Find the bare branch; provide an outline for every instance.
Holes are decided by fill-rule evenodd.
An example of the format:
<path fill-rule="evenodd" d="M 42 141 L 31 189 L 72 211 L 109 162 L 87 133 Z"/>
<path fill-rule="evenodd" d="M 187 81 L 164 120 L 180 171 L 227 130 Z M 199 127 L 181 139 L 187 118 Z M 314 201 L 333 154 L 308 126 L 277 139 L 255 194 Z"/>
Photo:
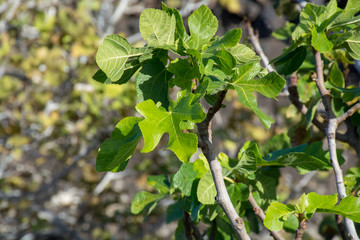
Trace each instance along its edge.
<path fill-rule="evenodd" d="M 297 77 L 295 72 L 291 76 L 289 86 L 288 84 L 288 88 L 289 96 L 288 94 L 289 99 L 292 103 L 298 110 L 300 112 L 304 115 L 306 115 L 308 110 L 308 108 L 301 102 L 297 88 Z M 337 137 L 337 140 L 350 144 L 357 152 L 357 143 L 355 139 L 354 143 L 349 136 L 348 134 L 336 133 Z M 319 121 L 315 116 L 312 121 L 312 122 L 322 133 L 326 134 L 326 128 L 324 124 Z"/>
<path fill-rule="evenodd" d="M 251 42 L 254 47 L 255 51 L 261 58 L 263 62 L 265 67 L 267 68 L 269 72 L 275 72 L 275 70 L 269 62 L 269 61 L 262 48 L 259 41 L 258 34 L 255 34 L 254 31 L 253 26 L 252 28 L 251 23 L 248 19 L 246 22 L 247 30 L 248 28 L 249 37 Z"/>
<path fill-rule="evenodd" d="M 349 117 L 353 115 L 356 112 L 360 110 L 360 103 L 357 103 L 348 110 L 343 114 L 337 118 L 336 117 L 337 124 L 339 124 L 344 121 Z"/>
<path fill-rule="evenodd" d="M 345 186 L 344 184 L 342 171 L 339 165 L 336 150 L 336 133 L 337 127 L 339 122 L 343 121 L 352 114 L 354 110 L 358 108 L 357 104 L 343 115 L 338 118 L 336 118 L 334 113 L 331 107 L 331 99 L 330 92 L 326 88 L 324 83 L 323 66 L 323 62 L 321 58 L 320 52 L 314 49 L 313 52 L 315 60 L 316 66 L 316 71 L 317 75 L 316 82 L 317 87 L 321 95 L 323 104 L 328 118 L 328 125 L 326 129 L 326 133 L 330 155 L 330 160 L 334 170 L 338 195 L 339 200 L 342 200 L 346 195 Z M 349 236 L 349 238 L 358 240 L 359 238 L 357 235 L 355 227 L 353 221 L 349 219 L 345 218 L 345 227 Z"/>
<path fill-rule="evenodd" d="M 213 145 L 211 141 L 211 133 L 210 124 L 211 120 L 215 114 L 220 108 L 223 100 L 226 94 L 226 91 L 222 91 L 219 95 L 217 101 L 212 108 L 209 109 L 206 119 L 202 122 L 197 124 L 199 139 L 199 145 L 209 164 L 217 192 L 217 196 L 216 199 L 228 218 L 235 232 L 240 239 L 245 240 L 250 240 L 250 238 L 246 231 L 244 222 L 242 218 L 240 218 L 231 202 L 230 198 L 227 191 L 223 178 L 221 165 L 217 160 L 214 151 Z"/>
<path fill-rule="evenodd" d="M 185 211 L 183 211 L 184 215 L 184 219 L 183 220 L 185 231 L 185 235 L 186 239 L 191 240 L 192 240 L 194 236 L 194 239 L 197 240 L 201 240 L 203 239 L 199 231 L 195 225 L 192 221 L 189 214 Z"/>
<path fill-rule="evenodd" d="M 255 213 L 262 221 L 263 223 L 264 221 L 266 216 L 264 212 L 259 206 L 255 200 L 251 192 L 250 193 L 248 199 L 248 200 L 252 206 Z M 273 237 L 274 239 L 279 240 L 284 240 L 284 239 L 278 232 L 270 231 L 270 233 Z"/>

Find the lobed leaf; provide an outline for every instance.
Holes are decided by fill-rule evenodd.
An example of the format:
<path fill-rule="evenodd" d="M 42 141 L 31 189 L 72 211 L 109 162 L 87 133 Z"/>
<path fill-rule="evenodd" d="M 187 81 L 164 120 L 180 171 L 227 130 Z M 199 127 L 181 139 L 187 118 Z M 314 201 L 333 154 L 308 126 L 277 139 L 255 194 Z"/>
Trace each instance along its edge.
<path fill-rule="evenodd" d="M 360 33 L 357 31 L 353 31 L 351 37 L 344 41 L 347 43 L 350 50 L 349 54 L 355 59 L 360 60 Z"/>
<path fill-rule="evenodd" d="M 186 41 L 187 48 L 198 50 L 202 48 L 203 45 L 207 44 L 217 31 L 218 26 L 218 22 L 216 18 L 208 7 L 203 5 L 196 10 L 189 16 L 188 20 L 188 24 L 190 33 L 190 37 Z"/>
<path fill-rule="evenodd" d="M 264 226 L 270 230 L 273 231 L 280 231 L 283 227 L 284 223 L 288 217 L 292 215 L 295 211 L 295 209 L 291 206 L 276 202 L 272 202 L 266 211 L 266 215 L 264 221 Z"/>
<path fill-rule="evenodd" d="M 253 63 L 242 66 L 238 69 L 238 74 L 235 79 L 231 84 L 237 92 L 239 100 L 242 104 L 251 109 L 256 113 L 260 120 L 267 129 L 269 129 L 274 120 L 269 116 L 264 113 L 258 108 L 256 98 L 252 94 L 253 91 L 257 91 L 267 97 L 275 98 L 281 91 L 285 83 L 284 79 L 274 72 L 271 73 L 260 79 L 253 79 L 259 72 L 261 68 L 259 63 Z"/>
<path fill-rule="evenodd" d="M 319 207 L 318 212 L 330 213 L 335 214 L 341 215 L 352 220 L 356 222 L 360 222 L 360 198 L 350 195 L 346 197 L 339 203 L 340 204 L 327 209 L 323 207 Z"/>
<path fill-rule="evenodd" d="M 202 109 L 201 105 L 199 103 L 191 104 L 195 96 L 194 94 L 189 94 L 180 98 L 179 98 L 177 104 L 173 103 L 169 105 L 169 111 L 162 107 L 158 106 L 151 100 L 147 100 L 138 104 L 135 109 L 146 118 L 139 125 L 144 138 L 145 143 L 142 152 L 147 152 L 151 151 L 156 147 L 160 140 L 160 139 L 165 132 L 169 133 L 169 138 L 168 149 L 172 150 L 182 162 L 188 162 L 193 153 L 195 153 L 197 148 L 197 136 L 192 133 L 184 133 L 180 127 L 181 122 L 188 120 L 195 123 L 200 122 L 205 118 L 205 114 Z"/>

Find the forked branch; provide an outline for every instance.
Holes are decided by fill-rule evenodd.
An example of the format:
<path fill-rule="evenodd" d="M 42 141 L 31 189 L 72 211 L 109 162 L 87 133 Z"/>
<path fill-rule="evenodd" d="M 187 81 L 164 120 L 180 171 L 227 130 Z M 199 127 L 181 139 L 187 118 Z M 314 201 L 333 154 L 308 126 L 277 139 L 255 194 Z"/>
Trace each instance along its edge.
<path fill-rule="evenodd" d="M 254 198 L 251 192 L 250 192 L 248 200 L 252 206 L 255 213 L 261 220 L 263 223 L 264 221 L 266 216 L 264 212 L 257 203 Z M 270 233 L 273 237 L 276 240 L 284 240 L 284 239 L 278 232 L 270 231 Z"/>
<path fill-rule="evenodd" d="M 213 107 L 209 109 L 206 119 L 202 122 L 197 124 L 199 139 L 199 145 L 209 164 L 217 192 L 217 196 L 216 199 L 230 221 L 230 222 L 238 237 L 243 240 L 250 240 L 250 238 L 246 231 L 244 222 L 242 218 L 240 218 L 231 202 L 230 198 L 227 192 L 225 184 L 223 178 L 221 165 L 217 160 L 215 155 L 211 137 L 211 132 L 210 123 L 216 112 L 221 108 L 222 102 L 224 99 L 227 91 L 225 90 L 220 92 L 217 100 Z"/>
<path fill-rule="evenodd" d="M 343 121 L 352 114 L 359 109 L 360 105 L 359 103 L 355 105 L 340 117 L 336 118 L 334 113 L 331 107 L 331 97 L 330 93 L 326 88 L 324 82 L 323 67 L 323 63 L 320 52 L 314 49 L 313 52 L 315 60 L 316 66 L 316 71 L 317 75 L 316 82 L 317 87 L 321 95 L 323 104 L 324 105 L 328 120 L 328 125 L 326 129 L 326 133 L 330 155 L 330 160 L 335 173 L 336 183 L 338 194 L 339 200 L 342 200 L 346 195 L 345 186 L 344 184 L 342 171 L 339 165 L 336 150 L 336 132 L 338 124 Z M 346 229 L 350 239 L 359 240 L 353 221 L 349 219 L 345 218 L 344 220 Z"/>

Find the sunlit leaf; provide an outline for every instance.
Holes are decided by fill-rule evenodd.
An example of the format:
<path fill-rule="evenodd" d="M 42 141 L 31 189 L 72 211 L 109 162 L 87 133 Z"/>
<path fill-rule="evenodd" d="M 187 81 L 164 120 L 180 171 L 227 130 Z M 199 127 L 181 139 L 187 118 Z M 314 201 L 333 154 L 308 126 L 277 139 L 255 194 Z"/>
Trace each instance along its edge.
<path fill-rule="evenodd" d="M 169 111 L 162 107 L 157 105 L 151 100 L 147 100 L 138 104 L 135 109 L 146 118 L 139 125 L 144 138 L 145 143 L 142 152 L 148 152 L 153 150 L 158 144 L 162 136 L 165 132 L 169 133 L 169 139 L 168 148 L 174 152 L 181 161 L 187 162 L 194 152 L 195 154 L 197 147 L 197 136 L 192 133 L 184 133 L 180 127 L 180 123 L 186 120 L 188 120 L 196 123 L 201 121 L 205 118 L 205 114 L 202 109 L 201 105 L 199 103 L 191 104 L 195 95 L 190 94 L 178 99 L 178 103 L 170 103 Z"/>

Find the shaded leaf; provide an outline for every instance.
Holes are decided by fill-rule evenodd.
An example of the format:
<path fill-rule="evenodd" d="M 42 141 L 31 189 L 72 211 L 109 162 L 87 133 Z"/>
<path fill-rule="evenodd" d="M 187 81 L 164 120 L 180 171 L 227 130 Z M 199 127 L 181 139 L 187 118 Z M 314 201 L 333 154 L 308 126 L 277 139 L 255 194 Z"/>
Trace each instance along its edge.
<path fill-rule="evenodd" d="M 167 175 L 163 174 L 161 175 L 152 175 L 148 176 L 147 181 L 148 184 L 158 190 L 160 194 L 165 194 L 169 193 L 170 189 L 170 183 Z"/>
<path fill-rule="evenodd" d="M 187 196 L 190 196 L 193 183 L 195 179 L 200 178 L 200 174 L 194 169 L 194 163 L 186 163 L 181 166 L 181 167 L 175 175 L 173 179 L 174 185 L 178 188 L 179 188 L 182 193 Z"/>
<path fill-rule="evenodd" d="M 275 62 L 274 61 L 274 65 L 276 69 L 279 74 L 289 75 L 296 71 L 302 64 L 306 57 L 307 53 L 306 48 L 305 46 L 301 46 L 283 56 Z"/>
<path fill-rule="evenodd" d="M 118 169 L 119 166 L 124 163 L 130 158 L 134 151 L 141 137 L 141 132 L 138 123 L 144 119 L 133 117 L 129 117 L 120 121 L 116 126 L 112 134 L 112 138 L 109 139 L 104 142 L 99 149 L 99 151 L 96 162 L 96 171 L 114 171 L 123 170 L 122 168 Z"/>
<path fill-rule="evenodd" d="M 199 74 L 196 68 L 195 68 L 185 59 L 181 59 L 177 58 L 176 60 L 172 61 L 168 67 L 168 71 L 174 73 L 175 77 L 175 78 L 171 80 L 172 85 L 175 85 L 179 87 L 184 90 L 186 89 L 190 91 L 191 89 L 192 83 L 192 79 L 197 78 L 199 78 Z"/>
<path fill-rule="evenodd" d="M 313 120 L 319 104 L 320 104 L 321 98 L 317 98 L 319 99 L 313 99 L 310 104 L 310 105 L 306 114 L 306 130 L 308 130 L 310 128 L 312 121 Z"/>
<path fill-rule="evenodd" d="M 142 102 L 149 99 L 153 100 L 155 103 L 160 102 L 164 108 L 168 109 L 169 103 L 168 93 L 169 89 L 168 83 L 170 78 L 172 77 L 172 73 L 169 72 L 159 60 L 155 58 L 145 63 L 136 78 L 136 86 L 138 101 Z"/>
<path fill-rule="evenodd" d="M 176 201 L 175 203 L 168 206 L 166 210 L 166 222 L 169 223 L 173 221 L 177 220 L 183 217 L 184 214 L 182 209 L 181 208 Z"/>

